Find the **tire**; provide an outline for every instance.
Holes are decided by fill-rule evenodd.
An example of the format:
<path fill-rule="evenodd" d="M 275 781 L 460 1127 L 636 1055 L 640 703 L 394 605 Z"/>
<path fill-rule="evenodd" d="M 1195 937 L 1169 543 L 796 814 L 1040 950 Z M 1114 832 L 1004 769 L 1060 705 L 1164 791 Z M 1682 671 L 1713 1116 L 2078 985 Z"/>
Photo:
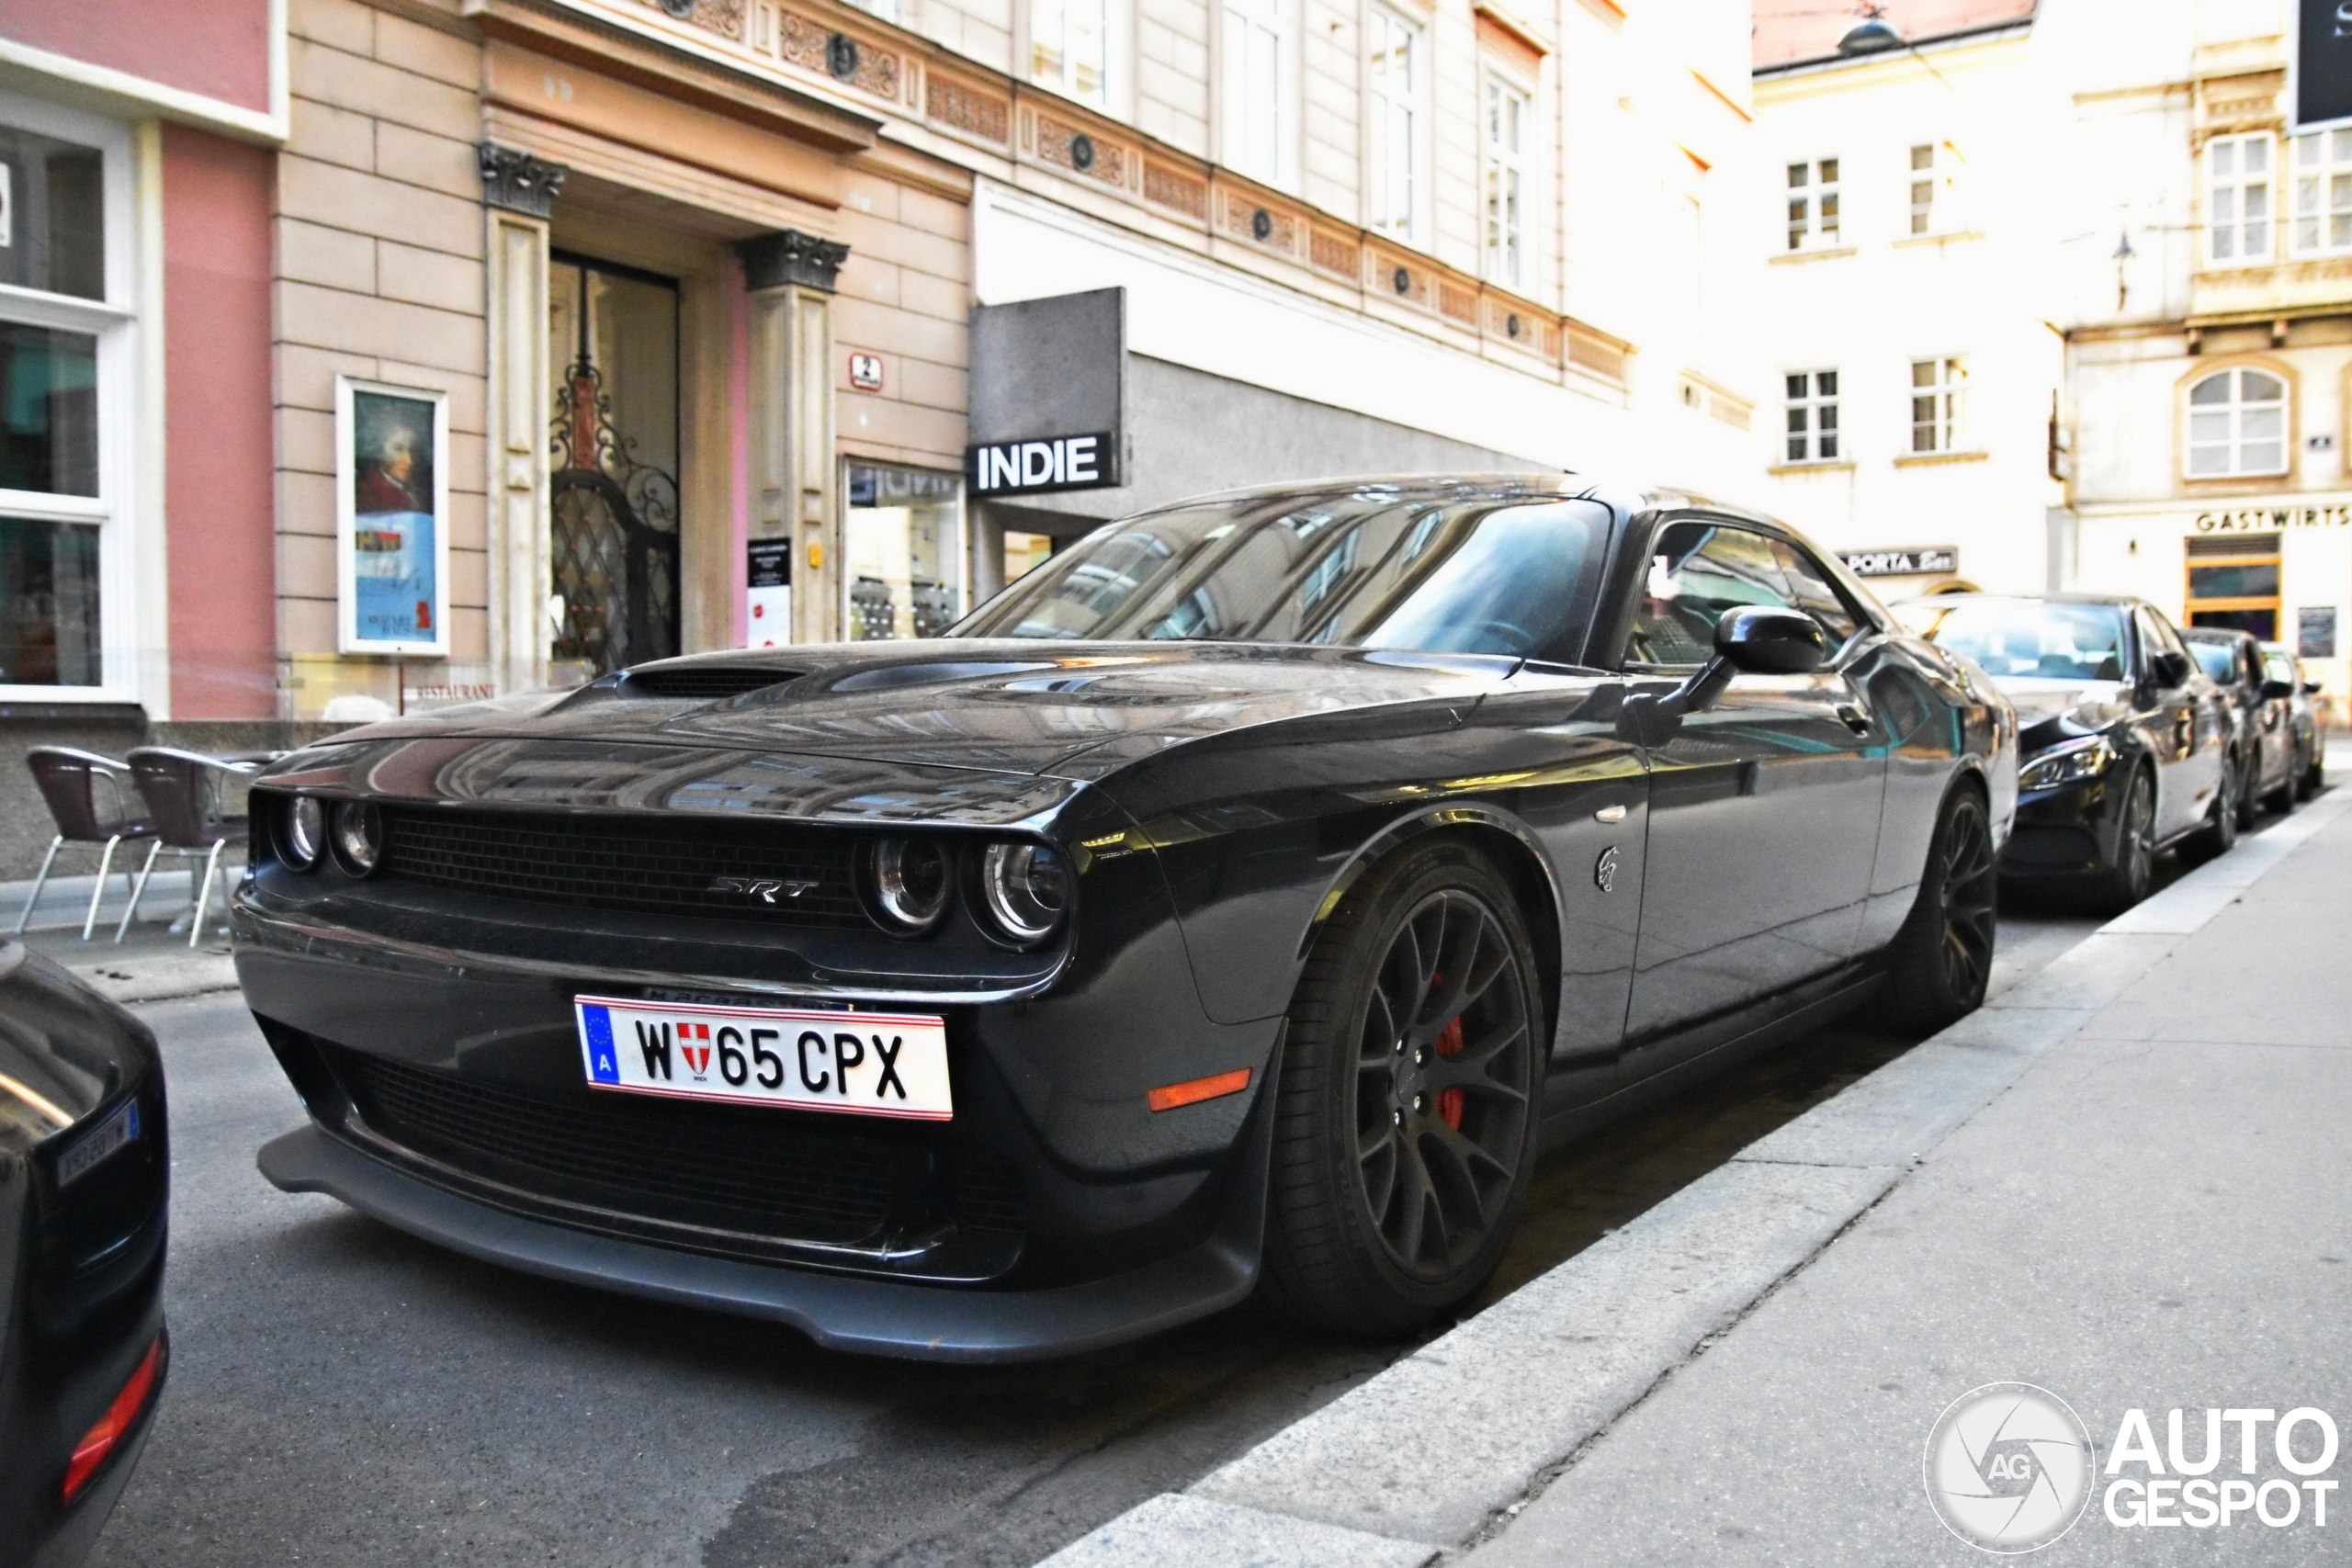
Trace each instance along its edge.
<path fill-rule="evenodd" d="M 2238 770 L 2225 767 L 2205 825 L 2181 842 L 2177 852 L 2184 863 L 2191 866 L 2205 864 L 2221 857 L 2235 845 L 2239 825 Z"/>
<path fill-rule="evenodd" d="M 2258 825 L 2261 804 L 2258 795 L 2259 774 L 2261 752 L 2258 744 L 2252 755 L 2245 761 L 2240 770 L 2235 809 L 2236 830 L 2241 833 L 2254 830 Z"/>
<path fill-rule="evenodd" d="M 1888 951 L 1892 1020 L 1905 1030 L 1931 1033 L 1975 1010 L 1984 999 L 1993 961 L 1997 915 L 1996 863 L 1986 805 L 1975 788 L 1964 786 L 1952 792 L 1941 807 L 1913 909 Z"/>
<path fill-rule="evenodd" d="M 2324 766 L 2316 754 L 2308 757 L 2299 756 L 2301 773 L 2297 787 L 2299 797 L 2307 801 L 2316 795 L 2323 783 Z"/>
<path fill-rule="evenodd" d="M 2282 817 L 2292 813 L 2301 798 L 2301 757 L 2299 751 L 2290 759 L 2290 766 L 2278 785 L 2264 799 L 2265 806 L 2270 812 Z"/>
<path fill-rule="evenodd" d="M 2146 898 L 2152 878 L 2154 852 L 2154 807 L 2153 781 L 2145 769 L 2136 769 L 2126 790 L 2114 866 L 2098 879 L 2093 890 L 2093 903 L 2098 911 L 2111 916 L 2122 913 Z"/>
<path fill-rule="evenodd" d="M 1464 1303 L 1484 1285 L 1502 1258 L 1526 1196 L 1537 1148 L 1545 1016 L 1531 946 L 1511 891 L 1483 856 L 1460 841 L 1440 840 L 1406 852 L 1363 878 L 1342 900 L 1316 942 L 1289 1011 L 1273 1136 L 1262 1289 L 1275 1307 L 1308 1326 L 1358 1335 L 1394 1336 L 1414 1331 Z"/>

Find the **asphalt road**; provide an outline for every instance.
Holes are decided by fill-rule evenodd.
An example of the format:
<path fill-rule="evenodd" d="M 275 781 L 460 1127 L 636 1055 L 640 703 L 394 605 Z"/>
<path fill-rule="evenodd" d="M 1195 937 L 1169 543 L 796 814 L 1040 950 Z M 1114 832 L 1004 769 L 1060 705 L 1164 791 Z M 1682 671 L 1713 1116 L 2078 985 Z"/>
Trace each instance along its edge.
<path fill-rule="evenodd" d="M 441 1252 L 319 1198 L 277 1193 L 254 1169 L 256 1146 L 300 1120 L 300 1107 L 233 994 L 143 1008 L 164 1046 L 172 1102 L 175 1199 L 166 1299 L 175 1350 L 172 1377 L 143 1461 L 90 1561 L 95 1565 L 473 1562 L 1003 1565 L 1022 1568 L 1148 1496 L 1182 1486 L 1377 1371 L 1410 1346 L 1339 1342 L 1297 1331 L 1250 1305 L 1146 1343 L 1046 1366 L 951 1370 L 822 1353 L 785 1330 L 537 1280 Z M 1487 1299 L 1548 1269 L 1910 1044 L 1856 1021 L 1788 1046 L 1547 1159 L 1518 1241 Z M 2041 967 L 2098 922 L 2052 915 L 2003 920 L 1996 986 Z"/>

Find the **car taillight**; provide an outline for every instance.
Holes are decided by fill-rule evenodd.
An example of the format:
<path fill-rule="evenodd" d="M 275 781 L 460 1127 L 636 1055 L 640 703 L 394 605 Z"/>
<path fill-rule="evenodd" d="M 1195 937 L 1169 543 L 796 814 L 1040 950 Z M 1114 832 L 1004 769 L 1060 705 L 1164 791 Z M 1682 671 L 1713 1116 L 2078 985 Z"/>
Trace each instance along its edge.
<path fill-rule="evenodd" d="M 161 1362 L 163 1341 L 159 1335 L 100 1419 L 89 1428 L 74 1449 L 62 1490 L 64 1501 L 71 1503 L 90 1482 L 131 1428 L 153 1387 Z"/>

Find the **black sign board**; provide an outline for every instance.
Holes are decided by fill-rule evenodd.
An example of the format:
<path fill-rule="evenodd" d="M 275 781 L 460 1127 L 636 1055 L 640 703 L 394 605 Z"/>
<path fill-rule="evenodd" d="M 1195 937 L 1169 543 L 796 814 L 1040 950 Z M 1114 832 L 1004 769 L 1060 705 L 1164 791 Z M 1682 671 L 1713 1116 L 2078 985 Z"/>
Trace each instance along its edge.
<path fill-rule="evenodd" d="M 1897 548 L 1838 551 L 1839 557 L 1846 566 L 1858 576 L 1868 578 L 1955 573 L 1958 570 L 1958 547 L 1939 546 Z"/>
<path fill-rule="evenodd" d="M 791 542 L 786 539 L 756 539 L 747 543 L 747 588 L 757 589 L 789 587 L 791 581 Z"/>
<path fill-rule="evenodd" d="M 2352 122 L 2352 0 L 2293 0 L 2297 24 L 2292 62 L 2292 118 L 2290 133 Z"/>
<path fill-rule="evenodd" d="M 2336 653 L 2336 608 L 2333 606 L 2304 606 L 2298 610 L 2297 652 L 2299 657 L 2333 659 Z"/>
<path fill-rule="evenodd" d="M 1113 431 L 1078 434 L 1042 436 L 1032 439 L 976 444 L 967 449 L 967 466 L 975 496 L 997 497 L 1117 487 L 1119 483 L 1119 441 Z"/>

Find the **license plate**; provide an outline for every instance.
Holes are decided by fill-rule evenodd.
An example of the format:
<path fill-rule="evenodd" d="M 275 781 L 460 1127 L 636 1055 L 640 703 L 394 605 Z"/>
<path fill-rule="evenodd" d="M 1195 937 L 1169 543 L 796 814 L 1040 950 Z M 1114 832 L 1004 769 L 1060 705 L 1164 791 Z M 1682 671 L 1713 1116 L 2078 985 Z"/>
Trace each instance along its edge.
<path fill-rule="evenodd" d="M 888 1117 L 944 1121 L 953 1117 L 944 1019 L 934 1016 L 669 1003 L 579 995 L 574 1008 L 588 1086 L 594 1089 Z"/>

